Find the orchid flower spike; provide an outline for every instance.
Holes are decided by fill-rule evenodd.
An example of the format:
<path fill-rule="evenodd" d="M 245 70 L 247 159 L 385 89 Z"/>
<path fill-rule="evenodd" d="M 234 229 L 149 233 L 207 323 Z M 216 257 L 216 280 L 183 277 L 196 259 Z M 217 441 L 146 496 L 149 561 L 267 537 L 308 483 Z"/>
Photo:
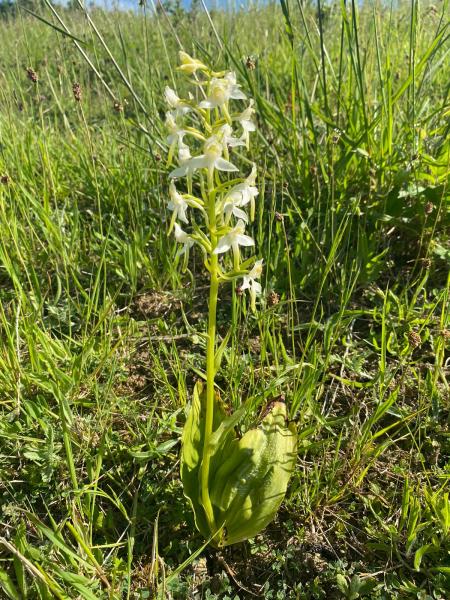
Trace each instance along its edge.
<path fill-rule="evenodd" d="M 244 231 L 249 218 L 243 208 L 250 204 L 252 219 L 257 192 L 255 164 L 247 177 L 230 173 L 239 170 L 228 158 L 232 148 L 249 146 L 250 132 L 255 130 L 252 100 L 242 112 L 238 112 L 230 100 L 247 100 L 233 72 L 216 72 L 184 52 L 180 52 L 180 71 L 193 76 L 193 85 L 199 86 L 204 97 L 197 103 L 191 95 L 181 100 L 173 90 L 166 88 L 165 95 L 170 108 L 167 119 L 170 135 L 169 165 L 173 154 L 178 153 L 178 166 L 170 174 L 171 180 L 167 208 L 172 211 L 169 231 L 173 230 L 175 239 L 181 247 L 176 256 L 184 255 L 180 261 L 183 271 L 188 268 L 190 248 L 195 244 L 203 253 L 204 264 L 209 275 L 209 307 L 206 336 L 206 385 L 196 384 L 182 435 L 181 474 L 184 492 L 191 502 L 197 527 L 208 542 L 219 548 L 242 541 L 259 533 L 273 518 L 286 493 L 289 478 L 296 466 L 297 438 L 294 424 L 288 423 L 286 406 L 281 402 L 272 403 L 257 428 L 248 430 L 240 437 L 227 424 L 228 420 L 238 421 L 240 410 L 230 419 L 218 402 L 216 379 L 221 357 L 229 336 L 220 342 L 217 338 L 217 308 L 220 284 L 244 277 L 240 289 L 249 291 L 251 310 L 256 311 L 256 300 L 262 289 L 260 281 L 264 262 L 251 255 L 241 264 L 241 247 L 247 248 L 255 245 L 255 240 Z M 246 460 L 245 470 L 234 468 L 243 451 L 252 454 L 251 461 Z M 175 182 L 172 178 L 184 176 L 188 181 Z M 230 250 L 232 256 L 219 257 Z M 184 137 L 188 137 L 190 148 L 184 142 Z M 232 132 L 236 123 L 239 134 Z M 193 186 L 193 174 L 198 178 Z"/>
<path fill-rule="evenodd" d="M 252 311 L 256 311 L 256 295 L 261 293 L 262 290 L 261 285 L 256 279 L 260 278 L 262 274 L 263 268 L 263 259 L 256 261 L 253 267 L 249 273 L 243 277 L 243 282 L 239 289 L 244 290 L 248 289 L 250 294 L 251 303 L 251 307 Z"/>

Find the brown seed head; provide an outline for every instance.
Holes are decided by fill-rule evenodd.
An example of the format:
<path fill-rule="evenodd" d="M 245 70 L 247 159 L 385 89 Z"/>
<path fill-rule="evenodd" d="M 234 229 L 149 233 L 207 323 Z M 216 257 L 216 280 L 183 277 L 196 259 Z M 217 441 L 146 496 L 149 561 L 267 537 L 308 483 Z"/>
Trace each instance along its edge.
<path fill-rule="evenodd" d="M 410 331 L 408 335 L 408 339 L 410 344 L 413 348 L 415 348 L 421 345 L 421 338 L 419 334 L 415 331 Z"/>
<path fill-rule="evenodd" d="M 73 83 L 72 89 L 75 101 L 78 102 L 80 102 L 82 98 L 82 92 L 80 84 L 78 82 L 74 82 L 76 83 Z"/>
<path fill-rule="evenodd" d="M 429 201 L 425 204 L 424 211 L 426 215 L 428 215 L 432 213 L 434 209 L 434 204 L 430 201 Z"/>
<path fill-rule="evenodd" d="M 36 72 L 30 67 L 29 66 L 26 70 L 28 78 L 34 83 L 37 83 L 38 81 L 38 76 Z"/>
<path fill-rule="evenodd" d="M 6 185 L 10 183 L 10 179 L 9 175 L 5 174 L 4 174 L 0 176 L 0 180 L 1 184 Z"/>
<path fill-rule="evenodd" d="M 261 351 L 261 342 L 259 336 L 250 339 L 249 342 L 249 351 L 255 354 L 259 354 Z"/>
<path fill-rule="evenodd" d="M 279 295 L 276 291 L 272 290 L 273 291 L 270 291 L 267 298 L 267 302 L 269 306 L 277 306 L 280 300 L 280 296 Z"/>
<path fill-rule="evenodd" d="M 256 58 L 252 56 L 247 56 L 245 63 L 248 70 L 255 70 L 256 66 Z"/>

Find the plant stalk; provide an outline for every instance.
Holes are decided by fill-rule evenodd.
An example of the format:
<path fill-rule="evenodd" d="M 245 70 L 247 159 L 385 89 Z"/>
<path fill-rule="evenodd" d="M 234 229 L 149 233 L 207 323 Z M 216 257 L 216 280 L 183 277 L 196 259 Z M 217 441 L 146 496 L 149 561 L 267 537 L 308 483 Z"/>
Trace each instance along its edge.
<path fill-rule="evenodd" d="M 201 499 L 211 533 L 215 533 L 216 529 L 214 514 L 209 494 L 210 451 L 209 446 L 210 437 L 213 431 L 214 413 L 214 399 L 215 361 L 216 319 L 219 282 L 218 273 L 218 255 L 213 253 L 217 243 L 216 224 L 214 185 L 212 173 L 208 174 L 208 215 L 211 240 L 210 267 L 210 291 L 209 295 L 206 370 L 207 385 L 206 396 L 206 407 L 204 441 L 201 470 Z"/>

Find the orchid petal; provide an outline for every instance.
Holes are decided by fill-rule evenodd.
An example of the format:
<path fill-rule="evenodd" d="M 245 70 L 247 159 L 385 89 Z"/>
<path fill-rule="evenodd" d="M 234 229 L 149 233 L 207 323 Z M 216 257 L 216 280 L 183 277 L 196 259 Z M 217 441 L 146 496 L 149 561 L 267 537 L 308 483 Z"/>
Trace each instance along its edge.
<path fill-rule="evenodd" d="M 235 206 L 232 210 L 233 215 L 238 218 L 243 220 L 246 223 L 248 223 L 248 217 L 246 213 L 242 210 L 239 208 Z"/>
<path fill-rule="evenodd" d="M 210 160 L 208 156 L 204 154 L 205 155 L 200 155 L 197 157 L 192 158 L 189 162 L 190 165 L 192 169 L 209 168 L 210 166 Z"/>
<path fill-rule="evenodd" d="M 170 178 L 181 177 L 186 175 L 188 171 L 188 165 L 187 163 L 191 161 L 186 161 L 188 162 L 184 164 L 173 170 L 169 175 Z"/>
<path fill-rule="evenodd" d="M 247 96 L 240 90 L 236 87 L 234 89 L 233 87 L 230 93 L 230 98 L 235 99 L 239 99 L 243 100 L 247 99 Z"/>
<path fill-rule="evenodd" d="M 254 246 L 255 243 L 253 239 L 249 236 L 242 234 L 237 234 L 235 238 L 237 243 L 242 246 L 247 246 L 245 247 Z"/>
<path fill-rule="evenodd" d="M 215 160 L 214 165 L 218 170 L 230 172 L 236 171 L 240 170 L 237 167 L 228 161 L 220 157 L 219 157 Z"/>
<path fill-rule="evenodd" d="M 229 238 L 227 241 L 227 236 L 224 236 L 224 237 L 220 239 L 216 247 L 213 252 L 214 254 L 218 254 L 223 253 L 227 251 L 231 248 L 231 244 Z"/>

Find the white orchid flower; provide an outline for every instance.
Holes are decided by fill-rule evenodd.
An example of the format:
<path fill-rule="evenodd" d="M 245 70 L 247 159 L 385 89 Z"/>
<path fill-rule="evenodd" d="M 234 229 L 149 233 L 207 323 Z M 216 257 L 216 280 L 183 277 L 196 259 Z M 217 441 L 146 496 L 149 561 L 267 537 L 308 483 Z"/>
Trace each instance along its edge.
<path fill-rule="evenodd" d="M 169 210 L 173 211 L 171 222 L 168 233 L 170 233 L 175 223 L 175 220 L 178 219 L 183 223 L 188 224 L 189 222 L 187 218 L 186 211 L 189 205 L 184 198 L 176 189 L 175 185 L 173 181 L 170 182 L 169 190 L 170 200 L 167 205 Z"/>
<path fill-rule="evenodd" d="M 224 79 L 228 82 L 230 91 L 230 98 L 235 99 L 240 99 L 244 100 L 248 98 L 246 96 L 240 89 L 240 84 L 237 84 L 237 81 L 235 72 L 229 72 L 225 75 Z"/>
<path fill-rule="evenodd" d="M 240 255 L 239 246 L 249 247 L 250 246 L 254 246 L 254 240 L 249 236 L 245 234 L 245 224 L 244 220 L 239 220 L 235 227 L 224 236 L 220 238 L 214 251 L 214 254 L 219 254 L 227 252 L 231 248 L 233 253 L 234 265 L 237 270 L 239 267 Z"/>
<path fill-rule="evenodd" d="M 183 144 L 183 145 L 179 147 L 178 156 L 178 158 L 180 165 L 185 163 L 191 159 L 192 158 L 189 147 L 188 146 Z"/>
<path fill-rule="evenodd" d="M 240 90 L 240 85 L 236 83 L 236 76 L 234 72 L 229 72 L 222 78 L 212 78 L 209 87 L 209 93 L 206 99 L 199 103 L 199 107 L 211 109 L 212 108 L 221 107 L 227 103 L 231 99 L 246 99 L 246 95 Z"/>
<path fill-rule="evenodd" d="M 239 146 L 243 146 L 246 144 L 242 140 L 233 136 L 233 131 L 231 126 L 226 122 L 219 130 L 219 137 L 221 138 L 224 151 L 229 147 L 233 148 Z"/>
<path fill-rule="evenodd" d="M 174 116 L 172 112 L 166 112 L 166 125 L 169 131 L 169 135 L 167 136 L 166 140 L 169 145 L 168 159 L 167 160 L 169 165 L 171 164 L 174 152 L 177 146 L 180 148 L 184 146 L 183 139 L 187 132 L 187 131 L 179 127 Z"/>
<path fill-rule="evenodd" d="M 179 127 L 175 120 L 174 115 L 170 112 L 166 112 L 166 125 L 169 131 L 169 135 L 166 139 L 167 143 L 172 147 L 172 153 L 177 144 L 179 146 L 185 145 L 183 143 L 183 139 L 187 132 L 187 131 Z"/>
<path fill-rule="evenodd" d="M 246 179 L 246 183 L 250 186 L 255 186 L 256 180 L 257 170 L 256 165 L 254 162 L 252 165 L 252 170 L 248 177 Z"/>
<path fill-rule="evenodd" d="M 195 170 L 191 165 L 192 158 L 189 147 L 183 144 L 183 145 L 179 147 L 178 156 L 178 160 L 180 167 L 186 166 L 186 172 L 185 174 L 189 177 L 191 177 Z"/>
<path fill-rule="evenodd" d="M 189 193 L 192 193 L 192 176 L 195 170 L 191 166 L 190 162 L 192 158 L 189 147 L 183 144 L 182 146 L 179 146 L 178 153 L 178 161 L 179 165 L 178 169 L 186 165 L 186 170 L 185 174 L 187 178 L 187 185 Z"/>
<path fill-rule="evenodd" d="M 243 132 L 240 139 L 244 141 L 247 148 L 249 147 L 249 133 L 256 130 L 256 126 L 252 119 L 255 110 L 253 107 L 254 101 L 255 100 L 251 99 L 248 107 L 238 116 L 236 120 L 240 122 Z"/>
<path fill-rule="evenodd" d="M 185 253 L 194 245 L 194 241 L 186 232 L 182 230 L 178 223 L 174 222 L 174 234 L 175 238 L 178 243 L 183 244 L 183 248 L 179 252 L 178 254 L 181 255 Z"/>
<path fill-rule="evenodd" d="M 190 159 L 185 162 L 173 171 L 170 173 L 170 177 L 181 177 L 193 172 L 196 170 L 204 168 L 208 170 L 211 174 L 214 169 L 227 172 L 238 171 L 237 167 L 228 161 L 222 158 L 223 148 L 221 140 L 215 135 L 213 135 L 204 142 L 204 154 Z"/>
<path fill-rule="evenodd" d="M 178 219 L 185 224 L 189 223 L 186 212 L 189 207 L 195 208 L 204 211 L 202 201 L 191 195 L 183 195 L 178 192 L 176 188 L 175 183 L 171 181 L 169 189 L 170 200 L 167 205 L 169 210 L 173 211 L 171 222 L 169 229 L 169 235 L 174 225 L 177 218 Z"/>
<path fill-rule="evenodd" d="M 168 86 L 166 86 L 164 90 L 164 93 L 165 99 L 170 108 L 177 108 L 181 100 L 180 99 L 174 90 Z"/>
<path fill-rule="evenodd" d="M 195 59 L 183 51 L 179 51 L 179 56 L 181 65 L 177 67 L 177 70 L 184 72 L 190 75 L 194 74 L 198 70 L 209 71 L 208 67 L 203 63 L 197 59 Z"/>
<path fill-rule="evenodd" d="M 240 208 L 241 204 L 241 198 L 232 198 L 228 197 L 223 207 L 224 217 L 225 224 L 228 224 L 232 215 L 239 219 L 243 220 L 247 224 L 249 220 L 248 215 Z"/>
<path fill-rule="evenodd" d="M 165 100 L 169 107 L 175 111 L 176 116 L 182 116 L 191 110 L 190 106 L 189 106 L 181 99 L 179 97 L 173 89 L 166 85 L 164 92 Z"/>
<path fill-rule="evenodd" d="M 261 293 L 262 289 L 261 285 L 256 279 L 260 278 L 262 274 L 263 268 L 263 259 L 256 261 L 253 267 L 249 273 L 243 277 L 243 282 L 239 289 L 244 290 L 248 289 L 250 294 L 251 302 L 251 308 L 254 312 L 256 309 L 256 295 Z"/>
<path fill-rule="evenodd" d="M 224 198 L 224 208 L 225 222 L 228 222 L 232 214 L 246 222 L 248 221 L 247 215 L 240 208 L 250 203 L 252 219 L 255 211 L 254 204 L 255 203 L 254 199 L 259 194 L 258 190 L 255 186 L 256 176 L 256 165 L 254 164 L 250 175 L 241 183 L 231 188 Z"/>

